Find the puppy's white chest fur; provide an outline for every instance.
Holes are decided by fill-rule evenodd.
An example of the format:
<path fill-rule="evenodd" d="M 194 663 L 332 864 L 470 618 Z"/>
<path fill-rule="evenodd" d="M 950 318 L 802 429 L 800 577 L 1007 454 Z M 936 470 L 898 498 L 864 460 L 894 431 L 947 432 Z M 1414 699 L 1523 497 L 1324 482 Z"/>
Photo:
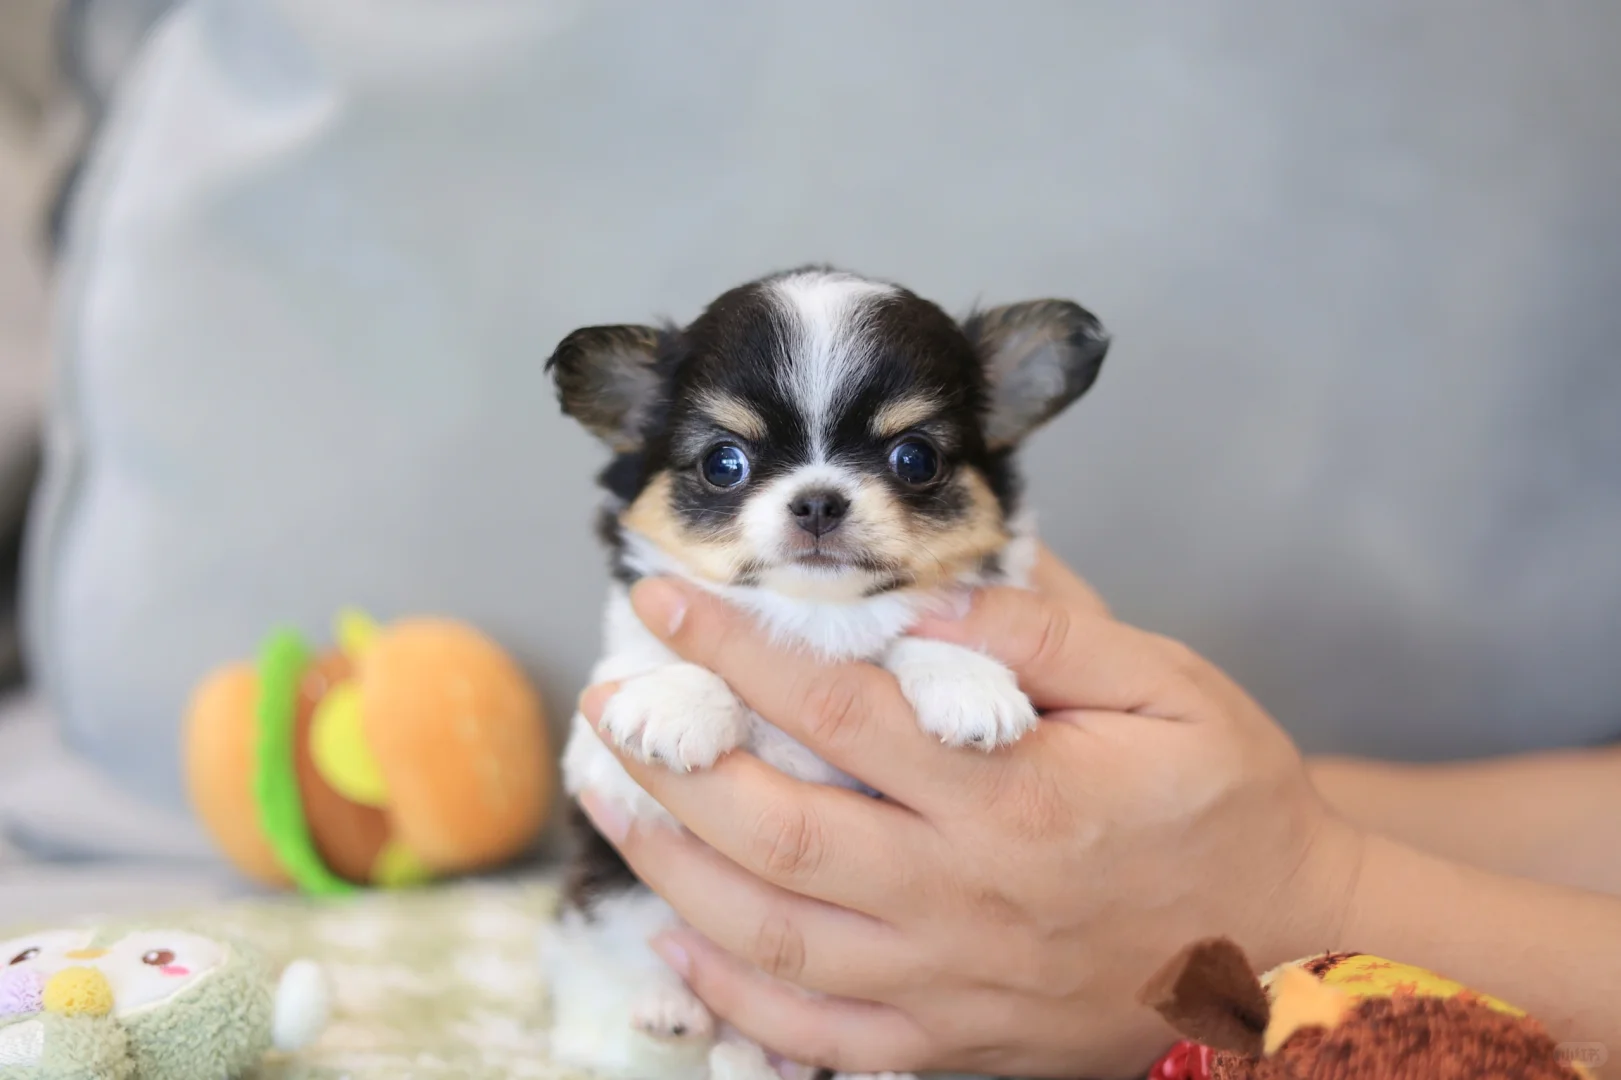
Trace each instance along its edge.
<path fill-rule="evenodd" d="M 949 745 L 990 749 L 1013 742 L 1036 723 L 1036 714 L 1005 666 L 982 654 L 951 644 L 903 636 L 920 614 L 961 604 L 974 581 L 954 593 L 892 593 L 866 600 L 839 603 L 801 600 L 759 589 L 702 585 L 754 617 L 763 633 L 784 644 L 795 644 L 828 661 L 864 660 L 879 663 L 893 674 L 923 729 Z M 784 773 L 803 780 L 865 790 L 865 785 L 826 762 L 745 706 L 717 674 L 681 660 L 639 621 L 622 586 L 614 586 L 606 608 L 604 654 L 591 680 L 622 684 L 603 714 L 602 731 L 612 742 L 637 759 L 683 770 L 707 768 L 731 749 L 745 748 Z M 664 817 L 664 811 L 631 779 L 589 723 L 577 715 L 564 758 L 565 785 L 573 795 L 586 791 L 619 804 L 634 817 Z M 1008 545 L 1001 580 L 1022 584 L 1033 556 L 1034 539 L 1026 533 Z M 632 549 L 645 572 L 679 572 L 650 548 Z"/>

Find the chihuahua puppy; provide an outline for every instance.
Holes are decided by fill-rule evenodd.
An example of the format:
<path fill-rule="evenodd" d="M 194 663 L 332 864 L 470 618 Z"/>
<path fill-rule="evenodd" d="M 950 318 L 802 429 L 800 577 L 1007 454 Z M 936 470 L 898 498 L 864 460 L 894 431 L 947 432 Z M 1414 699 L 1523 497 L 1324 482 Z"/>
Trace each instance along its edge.
<path fill-rule="evenodd" d="M 676 575 L 724 598 L 757 620 L 763 632 L 832 660 L 868 660 L 895 676 L 921 727 L 951 746 L 985 752 L 1014 742 L 1038 721 L 1010 671 L 988 656 L 952 645 L 904 636 L 925 609 L 960 603 L 976 586 L 1023 582 L 1034 556 L 1035 538 L 1021 509 L 1014 454 L 1021 440 L 1088 390 L 1098 374 L 1110 341 L 1096 317 L 1068 300 L 1041 300 L 979 311 L 960 321 L 902 287 L 816 266 L 766 277 L 725 292 L 688 326 L 597 326 L 571 332 L 549 360 L 563 409 L 608 445 L 614 456 L 599 478 L 608 495 L 599 520 L 615 579 L 606 610 L 604 651 L 591 680 L 622 683 L 601 717 L 603 732 L 623 753 L 680 770 L 703 769 L 731 750 L 744 749 L 797 778 L 867 790 L 750 711 L 717 674 L 678 659 L 641 625 L 628 603 L 628 586 L 644 575 Z M 546 940 L 543 961 L 552 993 L 552 1052 L 557 1061 L 618 1080 L 776 1077 L 764 1051 L 727 1032 L 646 944 L 678 917 L 639 881 L 578 813 L 579 846 L 559 924 Z M 588 790 L 635 820 L 670 818 L 627 774 L 592 725 L 576 715 L 563 759 L 564 786 L 574 796 Z"/>

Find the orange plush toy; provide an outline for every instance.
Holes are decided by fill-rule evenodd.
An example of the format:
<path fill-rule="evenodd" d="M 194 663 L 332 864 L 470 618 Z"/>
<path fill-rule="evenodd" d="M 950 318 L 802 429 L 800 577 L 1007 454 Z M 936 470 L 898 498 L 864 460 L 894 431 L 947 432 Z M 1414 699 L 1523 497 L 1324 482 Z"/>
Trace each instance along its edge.
<path fill-rule="evenodd" d="M 538 837 L 553 797 L 553 765 L 542 707 L 517 665 L 487 637 L 448 619 L 407 619 L 382 628 L 353 611 L 338 620 L 338 647 L 317 654 L 294 632 L 282 630 L 268 637 L 255 664 L 235 664 L 210 675 L 192 696 L 184 732 L 185 768 L 193 807 L 226 856 L 247 875 L 263 883 L 325 895 L 363 886 L 393 887 L 494 866 L 521 854 Z"/>
<path fill-rule="evenodd" d="M 1179 954 L 1145 987 L 1141 998 L 1187 1038 L 1156 1064 L 1148 1080 L 1487 1080 L 1591 1080 L 1583 1061 L 1603 1065 L 1590 1055 L 1603 1049 L 1591 1044 L 1561 1046 L 1524 1011 L 1423 969 L 1355 952 L 1329 953 L 1289 963 L 1257 976 L 1236 943 L 1220 938 L 1195 943 Z"/>

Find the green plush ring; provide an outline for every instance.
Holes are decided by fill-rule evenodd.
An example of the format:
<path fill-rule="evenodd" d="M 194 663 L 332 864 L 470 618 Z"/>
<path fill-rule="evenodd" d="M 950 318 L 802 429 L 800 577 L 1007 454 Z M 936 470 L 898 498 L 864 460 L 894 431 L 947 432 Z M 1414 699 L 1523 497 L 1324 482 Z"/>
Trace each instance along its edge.
<path fill-rule="evenodd" d="M 284 629 L 273 632 L 260 648 L 257 667 L 258 693 L 254 708 L 257 726 L 253 793 L 260 827 L 279 863 L 301 890 L 314 895 L 331 896 L 352 893 L 357 887 L 331 872 L 315 847 L 304 812 L 297 776 L 295 739 L 299 682 L 311 659 L 310 650 L 296 630 Z"/>

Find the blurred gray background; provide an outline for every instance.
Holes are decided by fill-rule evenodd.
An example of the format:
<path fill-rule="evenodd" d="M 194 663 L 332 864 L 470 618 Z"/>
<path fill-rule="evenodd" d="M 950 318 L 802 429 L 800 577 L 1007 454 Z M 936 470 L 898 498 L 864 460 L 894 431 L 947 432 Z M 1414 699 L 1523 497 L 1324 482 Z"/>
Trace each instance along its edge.
<path fill-rule="evenodd" d="M 191 0 L 161 22 L 107 112 L 68 218 L 46 471 L 30 529 L 27 626 L 34 681 L 25 709 L 40 775 L 102 792 L 76 815 L 48 814 L 20 780 L 0 800 L 0 819 L 38 851 L 189 856 L 174 739 L 187 692 L 210 666 L 245 654 L 279 620 L 321 633 L 339 605 L 459 615 L 487 628 L 524 658 L 561 721 L 593 657 L 604 572 L 588 526 L 599 449 L 558 414 L 540 366 L 558 337 L 582 323 L 690 316 L 722 288 L 771 269 L 817 259 L 896 279 L 954 309 L 1039 295 L 1069 295 L 1101 314 L 1117 340 L 1096 390 L 1028 448 L 1028 467 L 1046 535 L 1129 619 L 1187 639 L 1246 683 L 1307 748 L 1427 760 L 1614 739 L 1621 720 L 1621 6 L 1607 0 L 1185 0 L 1022 2 L 629 3 Z"/>

